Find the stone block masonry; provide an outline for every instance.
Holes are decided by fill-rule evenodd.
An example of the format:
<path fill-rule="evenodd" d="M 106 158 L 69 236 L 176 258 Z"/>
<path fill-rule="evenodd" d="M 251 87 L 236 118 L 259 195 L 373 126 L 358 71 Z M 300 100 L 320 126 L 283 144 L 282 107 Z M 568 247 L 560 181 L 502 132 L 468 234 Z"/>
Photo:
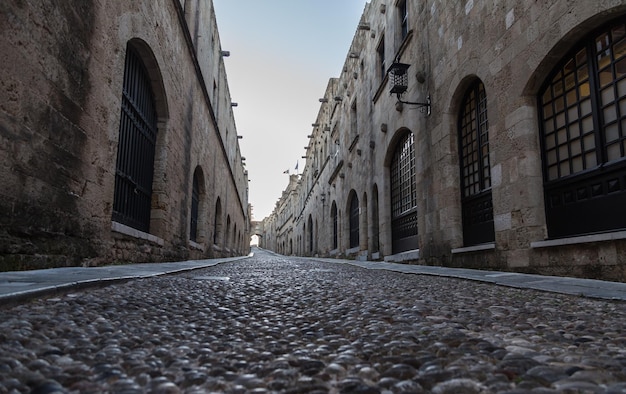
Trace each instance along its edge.
<path fill-rule="evenodd" d="M 307 159 L 300 178 L 292 181 L 273 212 L 265 221 L 261 246 L 286 254 L 385 259 L 421 264 L 494 269 L 626 281 L 626 267 L 620 253 L 625 249 L 626 209 L 626 114 L 619 103 L 626 102 L 625 53 L 626 3 L 607 1 L 500 2 L 473 0 L 453 2 L 408 0 L 396 1 L 373 0 L 366 5 L 340 75 L 330 80 L 312 131 L 301 131 L 311 136 Z M 429 115 L 413 104 L 398 104 L 397 96 L 389 93 L 393 79 L 386 71 L 396 62 L 409 65 L 404 102 L 432 102 Z M 412 146 L 400 146 L 412 138 Z"/>
<path fill-rule="evenodd" d="M 63 3 L 10 1 L 0 4 L 0 50 L 5 58 L 0 66 L 0 89 L 7 94 L 0 95 L 0 271 L 71 265 L 175 260 L 247 254 L 250 229 L 246 171 L 243 167 L 236 132 L 212 2 L 198 1 L 159 0 L 150 2 L 84 1 L 70 5 Z M 135 52 L 148 79 L 157 119 L 153 172 L 147 231 L 113 221 L 116 176 L 119 172 L 120 136 L 125 63 L 129 47 Z M 202 24 L 203 36 L 193 35 L 189 25 L 197 22 Z M 192 210 L 192 195 L 197 196 L 199 209 Z M 192 241 L 191 221 L 199 223 Z"/>

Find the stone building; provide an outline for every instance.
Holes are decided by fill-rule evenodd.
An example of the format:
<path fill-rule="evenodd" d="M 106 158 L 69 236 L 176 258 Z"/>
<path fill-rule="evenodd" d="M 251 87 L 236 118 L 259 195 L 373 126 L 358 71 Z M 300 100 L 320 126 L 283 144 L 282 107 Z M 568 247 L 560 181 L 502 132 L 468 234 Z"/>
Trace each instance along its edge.
<path fill-rule="evenodd" d="M 11 0 L 0 3 L 0 52 L 4 56 L 0 68 L 0 216 L 0 269 L 6 270 L 132 262 L 182 260 L 248 254 L 250 224 L 247 172 L 241 158 L 223 58 L 212 1 L 193 0 L 33 2 Z"/>
<path fill-rule="evenodd" d="M 263 247 L 288 254 L 330 256 L 539 273 L 626 281 L 626 1 L 507 1 L 373 0 L 366 5 L 340 76 L 330 80 L 309 136 L 305 167 L 298 179 L 291 179 L 288 189 L 264 223 Z"/>

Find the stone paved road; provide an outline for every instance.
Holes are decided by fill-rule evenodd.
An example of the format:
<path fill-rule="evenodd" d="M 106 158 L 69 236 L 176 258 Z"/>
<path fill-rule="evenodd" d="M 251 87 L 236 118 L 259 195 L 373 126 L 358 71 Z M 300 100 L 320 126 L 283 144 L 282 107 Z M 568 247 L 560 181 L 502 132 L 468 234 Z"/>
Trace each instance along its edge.
<path fill-rule="evenodd" d="M 11 307 L 0 308 L 0 393 L 110 392 L 115 393 L 202 393 L 206 392 L 251 393 L 283 392 L 299 393 L 626 393 L 626 304 L 503 287 L 463 280 L 367 270 L 348 265 L 287 258 L 259 252 L 253 258 L 178 275 L 138 280 L 41 299 Z"/>

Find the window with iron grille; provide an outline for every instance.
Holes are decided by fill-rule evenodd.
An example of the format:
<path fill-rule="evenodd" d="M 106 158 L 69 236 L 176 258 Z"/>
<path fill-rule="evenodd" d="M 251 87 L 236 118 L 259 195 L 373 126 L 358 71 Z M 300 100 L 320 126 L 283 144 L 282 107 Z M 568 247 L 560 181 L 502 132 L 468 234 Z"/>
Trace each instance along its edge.
<path fill-rule="evenodd" d="M 538 96 L 542 150 L 546 215 L 549 236 L 553 238 L 621 229 L 626 228 L 626 17 L 622 17 L 597 30 L 578 43 L 554 70 L 547 79 Z"/>
<path fill-rule="evenodd" d="M 198 230 L 199 203 L 199 197 L 200 193 L 199 186 L 199 176 L 198 171 L 195 171 L 193 180 L 192 193 L 191 206 L 190 229 L 190 240 L 196 242 L 197 242 Z"/>
<path fill-rule="evenodd" d="M 401 38 L 403 40 L 407 37 L 409 29 L 408 24 L 408 15 L 407 2 L 408 1 L 404 0 L 398 4 L 399 16 L 400 14 Z"/>
<path fill-rule="evenodd" d="M 130 45 L 126 52 L 118 149 L 116 168 L 113 213 L 113 220 L 145 232 L 149 232 L 152 188 L 157 128 L 157 117 L 151 83 L 147 72 L 139 56 Z"/>
<path fill-rule="evenodd" d="M 333 226 L 332 235 L 332 239 L 333 249 L 337 249 L 338 247 L 338 220 L 337 207 L 334 201 L 331 210 L 331 217 Z"/>
<path fill-rule="evenodd" d="M 459 148 L 461 179 L 464 245 L 468 246 L 495 241 L 495 234 L 493 224 L 493 215 L 489 150 L 487 104 L 487 99 L 483 83 L 478 79 L 468 90 L 463 101 L 459 118 Z"/>
<path fill-rule="evenodd" d="M 311 254 L 314 250 L 314 237 L 312 217 L 310 216 L 309 215 L 308 222 L 308 231 L 309 251 Z"/>
<path fill-rule="evenodd" d="M 390 169 L 391 177 L 391 206 L 392 228 L 392 247 L 393 253 L 397 253 L 418 248 L 417 199 L 417 193 L 415 179 L 415 162 L 414 139 L 414 134 L 408 131 L 402 138 L 396 146 L 393 156 Z"/>
<path fill-rule="evenodd" d="M 230 247 L 231 229 L 231 222 L 230 215 L 227 215 L 226 226 L 226 230 L 224 234 L 224 246 L 225 248 L 229 248 Z"/>
<path fill-rule="evenodd" d="M 350 248 L 354 248 L 359 246 L 359 200 L 357 195 L 353 192 L 350 202 Z"/>
<path fill-rule="evenodd" d="M 213 244 L 218 245 L 220 240 L 222 229 L 223 220 L 222 215 L 222 211 L 221 202 L 220 198 L 218 198 L 215 205 L 214 229 L 213 234 Z"/>
<path fill-rule="evenodd" d="M 380 230 L 379 207 L 378 189 L 377 185 L 374 185 L 372 196 L 372 216 L 373 226 L 372 224 L 373 232 L 373 243 L 372 247 L 374 252 L 378 252 L 380 247 Z"/>

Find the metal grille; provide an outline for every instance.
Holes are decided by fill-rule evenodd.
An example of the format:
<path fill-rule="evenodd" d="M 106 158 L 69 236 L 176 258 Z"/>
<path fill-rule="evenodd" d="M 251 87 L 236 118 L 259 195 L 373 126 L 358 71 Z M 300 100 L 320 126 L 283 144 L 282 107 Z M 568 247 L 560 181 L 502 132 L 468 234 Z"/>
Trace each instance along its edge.
<path fill-rule="evenodd" d="M 133 49 L 129 47 L 126 54 L 126 61 L 124 75 L 122 103 L 116 171 L 113 211 L 113 220 L 145 232 L 149 232 L 152 187 L 157 126 L 157 118 L 150 81 L 147 73 L 139 57 Z"/>
<path fill-rule="evenodd" d="M 223 221 L 222 215 L 221 202 L 219 198 L 218 198 L 216 202 L 215 210 L 214 225 L 213 240 L 213 244 L 218 245 L 221 234 L 222 228 L 222 219 Z"/>
<path fill-rule="evenodd" d="M 229 241 L 230 243 L 231 231 L 231 222 L 229 214 L 227 217 L 226 226 L 226 230 L 224 234 L 224 246 L 225 248 L 229 248 L 230 246 Z"/>
<path fill-rule="evenodd" d="M 551 75 L 539 96 L 540 118 L 548 231 L 551 238 L 626 228 L 626 143 L 626 18 L 622 17 L 582 41 Z"/>
<path fill-rule="evenodd" d="M 338 221 L 337 208 L 335 203 L 333 201 L 333 205 L 331 211 L 331 215 L 332 219 L 333 227 L 332 237 L 333 249 L 337 249 L 338 247 Z"/>
<path fill-rule="evenodd" d="M 599 88 L 599 103 L 602 116 L 602 137 L 604 149 L 603 162 L 613 162 L 626 157 L 626 23 L 621 23 L 596 38 L 596 51 L 595 56 L 598 70 L 597 77 Z"/>
<path fill-rule="evenodd" d="M 373 251 L 375 252 L 379 251 L 380 245 L 380 225 L 379 212 L 378 189 L 376 185 L 373 190 L 372 208 L 373 210 L 372 214 L 373 226 L 372 225 L 373 233 Z"/>
<path fill-rule="evenodd" d="M 596 148 L 589 74 L 586 49 L 582 49 L 570 58 L 562 69 L 557 72 L 541 96 L 543 115 L 543 137 L 545 161 L 544 165 L 546 170 L 547 180 L 555 180 L 597 166 Z"/>
<path fill-rule="evenodd" d="M 313 229 L 313 225 L 312 218 L 313 217 L 309 216 L 308 223 L 308 229 L 309 247 L 309 251 L 311 254 L 314 250 L 314 242 L 313 244 L 314 239 L 313 235 L 314 235 Z"/>
<path fill-rule="evenodd" d="M 416 207 L 416 202 L 415 171 L 414 138 L 412 133 L 408 133 L 397 146 L 392 162 L 391 167 L 392 201 L 392 217 L 397 217 Z"/>
<path fill-rule="evenodd" d="M 199 205 L 199 186 L 198 175 L 197 171 L 194 175 L 192 190 L 191 216 L 190 221 L 190 240 L 195 242 L 197 241 L 198 227 Z"/>
<path fill-rule="evenodd" d="M 350 248 L 354 248 L 359 246 L 359 201 L 357 195 L 353 193 L 350 203 Z"/>
<path fill-rule="evenodd" d="M 487 101 L 484 86 L 479 80 L 468 92 L 465 99 L 460 120 L 460 128 L 459 135 L 460 141 L 463 196 L 465 197 L 477 194 L 490 187 L 491 183 L 489 155 L 488 125 L 487 110 Z"/>
<path fill-rule="evenodd" d="M 493 209 L 492 204 L 488 130 L 487 100 L 483 82 L 477 81 L 468 91 L 465 97 L 459 119 L 459 146 L 461 179 L 464 245 L 468 246 L 495 241 L 495 234 L 493 224 Z"/>
<path fill-rule="evenodd" d="M 391 165 L 391 191 L 392 225 L 392 243 L 393 253 L 415 249 L 418 247 L 417 240 L 418 231 L 417 218 L 417 194 L 415 180 L 415 167 L 414 138 L 413 133 L 407 133 L 396 147 Z"/>

